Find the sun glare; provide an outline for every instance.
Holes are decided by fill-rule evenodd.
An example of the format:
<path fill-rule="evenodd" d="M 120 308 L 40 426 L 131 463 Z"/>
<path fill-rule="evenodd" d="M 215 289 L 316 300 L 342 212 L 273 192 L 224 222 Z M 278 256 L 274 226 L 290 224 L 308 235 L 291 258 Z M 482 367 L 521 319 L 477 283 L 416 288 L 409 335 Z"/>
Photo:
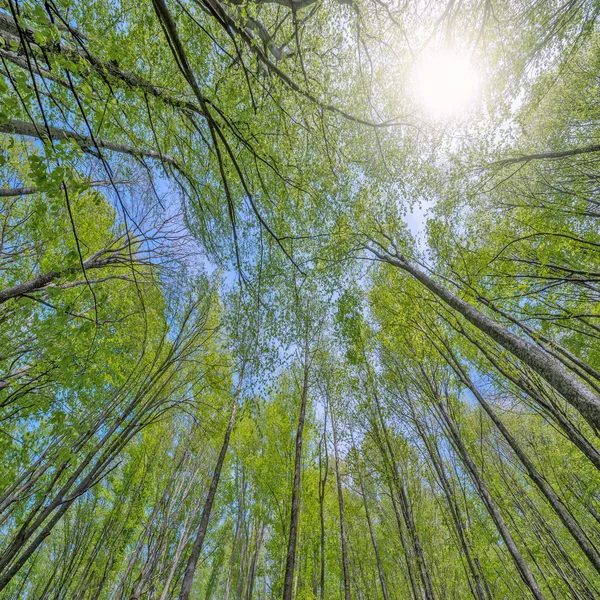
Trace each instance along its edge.
<path fill-rule="evenodd" d="M 428 112 L 439 117 L 446 117 L 458 114 L 468 108 L 475 98 L 478 85 L 476 70 L 467 58 L 456 54 L 450 51 L 445 51 L 423 57 L 415 66 L 414 75 L 414 89 L 417 101 Z"/>

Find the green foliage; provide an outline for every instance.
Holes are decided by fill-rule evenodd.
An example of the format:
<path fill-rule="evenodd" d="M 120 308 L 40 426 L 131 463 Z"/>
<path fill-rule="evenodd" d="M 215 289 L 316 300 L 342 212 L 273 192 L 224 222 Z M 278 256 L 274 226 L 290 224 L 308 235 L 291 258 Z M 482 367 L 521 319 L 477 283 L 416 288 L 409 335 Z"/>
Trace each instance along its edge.
<path fill-rule="evenodd" d="M 598 173 L 599 2 L 514 2 L 222 1 L 2 0 L 0 12 L 0 598 L 178 599 L 196 535 L 207 525 L 191 598 L 333 600 L 348 592 L 351 600 L 551 598 L 599 598 L 600 457 L 595 424 L 576 401 L 584 396 L 600 412 Z M 432 50 L 469 55 L 477 66 L 480 88 L 472 106 L 448 117 L 427 113 L 414 91 L 420 60 Z M 298 525 L 291 590 L 285 578 L 291 523 Z M 295 461 L 301 406 L 307 405 L 299 462 Z M 224 435 L 237 406 L 230 442 Z M 292 497 L 298 497 L 297 524 L 292 515 Z M 217 486 L 210 515 L 207 499 Z"/>

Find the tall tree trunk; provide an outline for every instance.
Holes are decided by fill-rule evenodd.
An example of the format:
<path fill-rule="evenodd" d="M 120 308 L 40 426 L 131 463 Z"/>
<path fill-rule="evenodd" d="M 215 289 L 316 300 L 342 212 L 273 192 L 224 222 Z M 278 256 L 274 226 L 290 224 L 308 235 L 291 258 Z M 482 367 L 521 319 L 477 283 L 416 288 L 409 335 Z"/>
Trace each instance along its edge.
<path fill-rule="evenodd" d="M 138 158 L 152 158 L 174 167 L 183 172 L 176 160 L 169 156 L 150 150 L 137 148 L 124 144 L 98 138 L 86 136 L 63 129 L 51 126 L 47 128 L 43 125 L 30 123 L 18 120 L 13 120 L 0 125 L 0 133 L 32 137 L 43 141 L 49 137 L 53 140 L 72 140 L 80 147 L 82 151 L 96 156 L 94 149 L 99 148 L 104 149 Z"/>
<path fill-rule="evenodd" d="M 242 516 L 242 508 L 241 503 L 238 502 L 236 521 L 234 535 L 231 550 L 228 573 L 226 582 L 224 600 L 229 600 L 229 598 L 231 587 L 231 583 L 235 562 L 236 547 L 240 536 Z M 236 484 L 237 482 L 237 472 L 236 474 Z"/>
<path fill-rule="evenodd" d="M 500 374 L 512 383 L 542 408 L 543 412 L 556 421 L 557 425 L 562 429 L 565 435 L 584 455 L 600 472 L 600 453 L 562 410 L 556 409 L 550 399 L 540 390 L 536 390 L 523 372 L 518 376 L 512 374 L 500 364 L 481 343 L 462 328 L 456 330 L 477 348 Z"/>
<path fill-rule="evenodd" d="M 380 259 L 410 274 L 417 280 L 486 335 L 498 343 L 532 369 L 555 389 L 574 407 L 579 411 L 595 431 L 600 430 L 600 397 L 586 386 L 553 357 L 532 343 L 519 337 L 460 298 L 423 272 L 403 257 L 394 258 L 369 249 Z"/>
<path fill-rule="evenodd" d="M 525 468 L 530 478 L 548 502 L 598 573 L 600 573 L 600 557 L 595 549 L 578 523 L 556 494 L 551 486 L 538 471 L 533 463 L 480 392 L 448 346 L 445 344 L 448 354 L 448 362 L 463 383 L 473 394 Z"/>
<path fill-rule="evenodd" d="M 391 477 L 388 482 L 390 496 L 395 516 L 401 544 L 404 552 L 408 581 L 410 584 L 411 599 L 417 600 L 423 597 L 415 576 L 413 569 L 413 552 L 405 536 L 403 521 L 397 502 Z"/>
<path fill-rule="evenodd" d="M 513 375 L 506 369 L 475 339 L 463 330 L 459 332 L 474 345 L 487 359 L 501 375 L 516 386 L 537 404 L 542 407 L 543 411 L 556 421 L 557 425 L 562 429 L 566 436 L 586 457 L 600 472 L 600 453 L 585 436 L 571 421 L 561 410 L 557 410 L 549 400 L 545 398 L 542 392 L 535 389 L 526 378 L 524 375 L 518 377 Z"/>
<path fill-rule="evenodd" d="M 173 108 L 202 115 L 201 111 L 196 105 L 172 96 L 161 86 L 156 86 L 136 73 L 120 69 L 116 61 L 110 60 L 104 60 L 93 55 L 88 48 L 79 48 L 62 43 L 64 42 L 36 44 L 33 29 L 21 24 L 21 30 L 30 43 L 29 50 L 37 51 L 36 45 L 40 48 L 39 55 L 41 59 L 47 54 L 59 55 L 76 63 L 83 61 L 104 80 L 109 75 L 113 86 L 116 82 L 125 88 L 137 88 L 147 94 L 158 98 Z M 13 18 L 7 14 L 0 13 L 0 34 L 7 41 L 18 38 L 19 30 Z M 10 61 L 29 70 L 39 73 L 34 65 L 24 64 L 19 60 L 18 54 L 4 56 Z M 53 80 L 57 80 L 51 72 L 44 71 L 43 76 Z M 66 81 L 60 80 L 66 87 L 71 88 L 70 83 Z"/>
<path fill-rule="evenodd" d="M 478 490 L 480 496 L 494 522 L 512 557 L 518 572 L 536 600 L 545 600 L 545 597 L 541 591 L 537 582 L 520 552 L 501 514 L 468 451 L 459 433 L 455 423 L 441 401 L 437 401 L 435 405 L 447 426 L 460 458 L 470 474 Z"/>
<path fill-rule="evenodd" d="M 522 481 L 512 473 L 510 477 L 502 470 L 501 475 L 513 500 L 513 503 L 521 514 L 530 513 L 531 517 L 528 521 L 529 529 L 533 534 L 539 546 L 543 548 L 550 561 L 566 585 L 573 593 L 573 597 L 583 599 L 600 597 L 599 591 L 590 587 L 591 582 L 587 579 L 584 572 L 576 564 L 577 559 L 569 549 L 565 548 L 561 540 L 557 537 L 555 528 L 542 513 L 523 488 Z"/>
<path fill-rule="evenodd" d="M 456 499 L 455 493 L 445 472 L 443 463 L 437 443 L 430 440 L 423 426 L 419 421 L 411 404 L 411 409 L 417 430 L 424 443 L 438 479 L 442 488 L 459 540 L 459 544 L 467 562 L 474 586 L 471 586 L 474 597 L 478 600 L 488 600 L 482 581 L 481 574 L 473 557 L 468 540 L 467 532 L 462 520 L 458 503 Z"/>
<path fill-rule="evenodd" d="M 357 450 L 356 454 L 357 458 L 356 461 L 357 473 L 367 521 L 370 537 L 375 555 L 379 579 L 382 591 L 383 600 L 389 600 L 388 592 L 377 542 L 373 527 L 367 499 L 360 464 L 360 458 Z"/>
<path fill-rule="evenodd" d="M 206 534 L 211 513 L 223 466 L 227 452 L 231 434 L 235 421 L 238 404 L 242 375 L 240 375 L 240 383 L 236 392 L 232 406 L 229 420 L 221 448 L 213 474 L 211 483 L 202 513 L 200 522 L 193 545 L 192 551 L 186 566 L 182 583 L 179 600 L 188 600 L 191 592 L 195 570 L 201 553 L 203 544 Z"/>
<path fill-rule="evenodd" d="M 410 540 L 411 546 L 415 556 L 418 570 L 423 586 L 424 596 L 426 600 L 434 600 L 435 596 L 430 576 L 428 571 L 425 557 L 417 530 L 407 492 L 400 474 L 394 452 L 383 416 L 379 396 L 373 387 L 373 394 L 376 405 L 381 428 L 389 456 L 392 478 L 393 483 L 397 493 L 401 511 L 403 518 Z M 407 561 L 410 570 L 410 562 Z"/>
<path fill-rule="evenodd" d="M 266 523 L 262 522 L 258 525 L 254 549 L 250 565 L 246 594 L 246 600 L 252 600 L 256 573 L 256 569 L 260 552 L 262 545 L 263 537 Z"/>
<path fill-rule="evenodd" d="M 210 575 L 207 584 L 205 594 L 205 600 L 212 600 L 214 591 L 217 586 L 221 576 L 223 568 L 223 561 L 225 554 L 225 540 L 223 539 L 216 556 L 212 562 Z"/>
<path fill-rule="evenodd" d="M 343 495 L 339 459 L 339 453 L 337 439 L 337 434 L 333 406 L 330 406 L 330 414 L 332 429 L 334 452 L 335 467 L 340 519 L 340 531 L 342 555 L 344 594 L 345 600 L 351 600 L 348 560 L 347 536 L 346 531 L 344 511 Z"/>
<path fill-rule="evenodd" d="M 320 583 L 319 596 L 320 600 L 324 600 L 325 596 L 325 531 L 324 502 L 326 485 L 328 474 L 328 458 L 326 434 L 327 426 L 327 414 L 328 406 L 326 403 L 324 415 L 323 433 L 322 438 L 319 444 L 319 507 L 320 529 Z M 322 450 L 324 447 L 324 468 L 323 463 Z"/>
<path fill-rule="evenodd" d="M 298 529 L 300 484 L 302 455 L 303 433 L 305 420 L 308 392 L 309 358 L 308 326 L 307 324 L 305 339 L 303 381 L 299 419 L 296 433 L 295 448 L 294 476 L 293 481 L 291 505 L 290 526 L 284 578 L 283 600 L 292 600 L 295 558 Z"/>

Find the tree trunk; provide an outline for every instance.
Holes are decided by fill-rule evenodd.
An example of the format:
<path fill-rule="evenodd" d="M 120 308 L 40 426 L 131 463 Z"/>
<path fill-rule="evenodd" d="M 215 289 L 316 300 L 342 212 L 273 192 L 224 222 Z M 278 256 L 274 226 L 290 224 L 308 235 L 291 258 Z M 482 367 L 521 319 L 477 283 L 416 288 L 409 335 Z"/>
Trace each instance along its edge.
<path fill-rule="evenodd" d="M 530 342 L 517 336 L 451 292 L 405 259 L 397 259 L 370 249 L 378 258 L 410 274 L 449 306 L 457 311 L 472 324 L 531 368 L 555 389 L 574 407 L 579 411 L 595 431 L 600 430 L 600 398 L 562 365 L 559 361 Z"/>
<path fill-rule="evenodd" d="M 260 552 L 262 546 L 263 536 L 265 528 L 265 523 L 261 522 L 258 526 L 258 529 L 256 537 L 255 544 L 250 566 L 246 595 L 246 600 L 252 600 L 254 588 L 256 572 L 256 569 Z"/>
<path fill-rule="evenodd" d="M 344 596 L 345 600 L 351 600 L 348 560 L 347 538 L 344 513 L 343 494 L 339 461 L 339 455 L 333 406 L 330 406 L 330 414 L 332 429 L 334 451 L 335 467 L 339 509 L 340 517 L 340 531 L 342 555 L 343 576 L 344 590 Z"/>
<path fill-rule="evenodd" d="M 300 478 L 301 472 L 303 434 L 308 394 L 309 357 L 308 334 L 308 327 L 307 327 L 305 339 L 303 382 L 300 411 L 296 435 L 295 448 L 294 474 L 291 505 L 290 526 L 284 579 L 283 600 L 292 600 L 294 580 L 293 582 L 296 548 L 299 511 Z"/>
<path fill-rule="evenodd" d="M 110 141 L 95 137 L 94 138 L 51 126 L 47 128 L 43 125 L 30 123 L 18 120 L 13 120 L 0 125 L 0 133 L 32 137 L 41 140 L 72 140 L 84 151 L 96 157 L 95 148 L 104 149 L 138 158 L 150 158 L 159 160 L 163 163 L 173 166 L 179 170 L 183 171 L 174 158 L 155 151 L 136 148 L 128 145 Z"/>
<path fill-rule="evenodd" d="M 600 453 L 574 424 L 569 419 L 561 410 L 556 410 L 553 405 L 542 396 L 542 392 L 536 391 L 528 382 L 524 376 L 516 377 L 511 374 L 499 364 L 479 342 L 464 331 L 460 331 L 462 335 L 478 348 L 487 359 L 496 369 L 505 378 L 521 390 L 537 404 L 542 407 L 543 411 L 556 421 L 557 425 L 561 428 L 566 436 L 588 459 L 600 472 Z"/>
<path fill-rule="evenodd" d="M 185 570 L 179 600 L 188 600 L 191 592 L 195 570 L 201 553 L 216 493 L 220 478 L 221 472 L 227 452 L 231 434 L 234 425 L 238 404 L 238 395 L 240 388 L 239 386 L 232 405 L 229 422 L 227 427 L 220 452 L 215 467 L 211 483 L 202 513 L 200 522 L 190 557 Z M 242 374 L 240 377 L 240 387 Z"/>
<path fill-rule="evenodd" d="M 455 494 L 445 473 L 442 459 L 437 444 L 428 440 L 426 432 L 421 429 L 420 435 L 424 441 L 433 465 L 440 481 L 459 539 L 461 547 L 466 559 L 474 584 L 474 596 L 479 600 L 488 600 L 482 580 L 481 574 L 477 567 L 477 563 L 473 558 L 466 531 L 460 513 L 458 503 L 456 499 Z"/>
<path fill-rule="evenodd" d="M 319 445 L 319 507 L 320 529 L 320 583 L 319 596 L 320 600 L 324 600 L 325 596 L 325 533 L 324 502 L 326 485 L 328 474 L 328 458 L 326 434 L 327 426 L 327 415 L 328 405 L 326 404 L 325 408 L 323 432 L 321 441 Z M 322 448 L 324 448 L 325 457 L 324 458 L 324 474 L 322 463 Z"/>
<path fill-rule="evenodd" d="M 389 600 L 385 578 L 377 541 L 373 529 L 372 522 L 363 481 L 360 464 L 360 458 L 356 452 L 357 460 L 356 459 L 357 473 L 367 521 L 370 536 L 376 560 L 378 573 L 383 596 L 383 600 Z"/>
<path fill-rule="evenodd" d="M 414 423 L 418 433 L 425 445 L 427 452 L 443 491 L 459 541 L 460 547 L 465 557 L 474 585 L 469 585 L 476 600 L 489 600 L 482 583 L 482 578 L 476 562 L 473 557 L 468 539 L 467 532 L 463 523 L 455 492 L 446 474 L 443 461 L 436 440 L 431 441 L 424 426 L 420 421 L 409 394 L 406 394 Z"/>
<path fill-rule="evenodd" d="M 116 61 L 103 60 L 91 54 L 87 48 L 77 49 L 62 43 L 50 43 L 39 46 L 42 51 L 39 56 L 43 59 L 46 54 L 53 54 L 60 55 L 76 62 L 83 61 L 88 65 L 105 81 L 109 76 L 112 81 L 117 81 L 127 88 L 138 88 L 146 94 L 156 97 L 174 108 L 203 115 L 200 109 L 192 103 L 173 97 L 162 87 L 156 86 L 136 73 L 119 68 Z M 0 34 L 9 41 L 13 39 L 18 40 L 19 31 L 13 18 L 7 14 L 0 13 Z M 30 42 L 29 50 L 36 47 L 34 32 L 28 27 L 24 27 L 21 23 L 21 30 Z M 53 75 L 49 72 L 43 76 L 49 78 Z M 18 64 L 12 57 L 5 57 Z M 70 87 L 69 83 L 64 83 Z"/>
<path fill-rule="evenodd" d="M 512 557 L 515 565 L 521 577 L 533 595 L 536 600 L 546 600 L 542 593 L 536 580 L 522 556 L 501 514 L 469 453 L 461 438 L 455 423 L 442 403 L 438 401 L 435 405 L 447 426 L 456 449 L 463 463 L 469 472 L 479 492 L 481 498 L 494 522 Z"/>
<path fill-rule="evenodd" d="M 573 537 L 596 571 L 600 574 L 600 557 L 580 526 L 556 494 L 551 486 L 543 477 L 498 416 L 476 387 L 466 372 L 451 352 L 450 347 L 446 347 L 452 359 L 447 361 L 463 383 L 472 393 L 522 463 L 531 479 L 558 516 L 565 527 Z"/>
<path fill-rule="evenodd" d="M 409 500 L 407 492 L 404 486 L 404 482 L 401 478 L 394 452 L 383 417 L 381 406 L 378 394 L 374 391 L 374 396 L 380 423 L 389 456 L 393 484 L 397 491 L 400 508 L 410 539 L 411 544 L 416 560 L 420 578 L 423 584 L 423 589 L 425 600 L 435 600 L 433 588 L 427 567 L 425 556 L 421 545 Z M 410 573 L 410 562 L 407 560 L 409 571 Z"/>

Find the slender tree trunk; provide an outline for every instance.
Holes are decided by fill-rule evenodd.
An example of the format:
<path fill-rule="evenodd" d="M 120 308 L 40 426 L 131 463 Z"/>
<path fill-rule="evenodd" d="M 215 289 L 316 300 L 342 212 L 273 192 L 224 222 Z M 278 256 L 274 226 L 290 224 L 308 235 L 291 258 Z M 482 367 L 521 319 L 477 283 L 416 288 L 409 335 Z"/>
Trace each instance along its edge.
<path fill-rule="evenodd" d="M 548 521 L 522 487 L 522 483 L 512 476 L 510 481 L 503 477 L 514 500 L 520 511 L 524 514 L 526 510 L 532 514 L 532 518 L 530 522 L 531 530 L 539 544 L 543 548 L 557 571 L 570 589 L 578 588 L 579 593 L 574 593 L 574 598 L 595 598 L 600 595 L 597 589 L 589 587 L 589 581 L 581 569 L 576 565 L 574 556 L 564 546 L 562 542 L 555 533 L 555 528 Z M 566 571 L 570 573 L 569 577 Z"/>
<path fill-rule="evenodd" d="M 54 140 L 72 140 L 85 152 L 90 153 L 95 157 L 94 149 L 99 148 L 108 150 L 138 158 L 152 158 L 174 167 L 183 172 L 176 160 L 169 156 L 150 150 L 137 148 L 124 144 L 98 138 L 94 138 L 51 126 L 47 128 L 43 125 L 17 120 L 12 120 L 7 123 L 0 124 L 0 133 L 25 136 L 43 140 L 50 138 Z"/>
<path fill-rule="evenodd" d="M 242 543 L 240 549 L 240 558 L 238 568 L 238 581 L 236 598 L 239 600 L 243 600 L 243 592 L 245 588 L 246 572 L 246 566 L 248 563 L 249 530 L 247 519 L 244 516 L 243 521 L 243 526 Z M 244 496 L 244 507 L 246 506 L 245 499 L 245 493 Z"/>
<path fill-rule="evenodd" d="M 357 458 L 356 460 L 357 472 L 367 522 L 370 536 L 376 560 L 379 579 L 382 591 L 383 600 L 389 600 L 388 592 L 377 542 L 373 527 L 367 499 L 360 465 L 360 458 L 357 450 L 356 454 Z"/>
<path fill-rule="evenodd" d="M 504 520 L 478 470 L 461 438 L 455 423 L 442 403 L 438 401 L 435 405 L 447 426 L 454 444 L 463 463 L 469 472 L 489 513 L 492 518 L 510 553 L 521 577 L 533 595 L 536 600 L 545 600 L 545 597 L 541 591 L 537 582 L 520 552 Z"/>
<path fill-rule="evenodd" d="M 344 590 L 344 596 L 345 600 L 351 600 L 348 558 L 347 538 L 344 511 L 343 494 L 341 477 L 339 459 L 339 454 L 337 436 L 333 406 L 330 406 L 330 414 L 332 429 L 334 452 L 335 467 L 340 519 L 340 531 L 342 555 L 343 576 Z"/>
<path fill-rule="evenodd" d="M 162 593 L 159 600 L 166 600 L 169 589 L 175 575 L 180 558 L 184 550 L 186 544 L 189 539 L 188 533 L 191 525 L 191 519 L 188 515 L 184 521 L 181 536 L 176 547 L 175 554 L 171 560 L 171 567 L 164 585 Z"/>
<path fill-rule="evenodd" d="M 574 407 L 579 411 L 595 431 L 600 430 L 600 397 L 586 386 L 553 357 L 539 348 L 534 344 L 517 336 L 451 292 L 405 259 L 393 258 L 370 249 L 378 258 L 410 274 L 417 280 L 486 335 L 498 343 L 532 369 L 555 389 Z"/>
<path fill-rule="evenodd" d="M 320 583 L 319 596 L 320 600 L 324 600 L 325 596 L 325 536 L 324 500 L 329 467 L 328 462 L 327 441 L 326 437 L 327 425 L 327 415 L 328 405 L 326 404 L 325 409 L 322 440 L 319 445 L 319 507 L 320 529 Z M 324 447 L 324 466 L 323 468 L 322 451 Z"/>
<path fill-rule="evenodd" d="M 262 545 L 265 523 L 261 522 L 258 526 L 254 549 L 251 561 L 248 580 L 246 596 L 246 600 L 252 600 L 256 573 L 256 569 L 260 552 Z"/>
<path fill-rule="evenodd" d="M 224 600 L 229 600 L 231 587 L 231 583 L 235 562 L 235 554 L 238 540 L 240 536 L 242 513 L 241 503 L 238 502 L 238 507 L 235 528 L 229 564 L 228 574 L 226 582 Z"/>
<path fill-rule="evenodd" d="M 224 554 L 225 556 L 224 547 L 224 539 L 219 549 L 216 558 L 212 561 L 211 570 L 205 593 L 205 600 L 212 600 L 212 596 L 222 573 Z"/>
<path fill-rule="evenodd" d="M 46 53 L 60 55 L 76 62 L 83 61 L 103 79 L 109 76 L 112 82 L 118 81 L 124 88 L 138 88 L 146 94 L 156 97 L 174 108 L 184 111 L 192 112 L 202 115 L 200 109 L 194 104 L 172 97 L 162 86 L 156 86 L 136 73 L 120 69 L 115 61 L 104 60 L 92 55 L 86 47 L 80 49 L 61 43 L 49 43 L 39 46 L 41 50 L 39 57 L 43 58 Z M 8 40 L 18 38 L 19 33 L 16 22 L 9 14 L 0 13 L 0 33 Z M 21 25 L 21 29 L 30 42 L 30 49 L 36 46 L 34 32 L 29 28 Z M 9 56 L 5 58 L 21 66 L 18 60 L 18 55 Z M 44 77 L 52 77 L 50 72 L 44 72 Z M 70 88 L 70 84 L 65 82 L 66 86 Z"/>
<path fill-rule="evenodd" d="M 543 397 L 541 392 L 536 391 L 523 376 L 519 377 L 514 376 L 509 372 L 496 360 L 490 354 L 479 342 L 462 329 L 460 333 L 474 345 L 478 348 L 487 359 L 501 375 L 516 386 L 537 404 L 542 407 L 543 411 L 556 421 L 557 425 L 562 429 L 566 436 L 586 457 L 600 472 L 600 453 L 562 411 L 555 409 L 551 402 L 547 400 Z"/>
<path fill-rule="evenodd" d="M 395 516 L 401 544 L 404 551 L 407 575 L 410 585 L 411 597 L 415 600 L 423 597 L 423 596 L 414 575 L 413 566 L 413 560 L 412 551 L 410 546 L 406 539 L 404 532 L 403 520 L 399 510 L 391 478 L 388 482 L 389 491 Z"/>
<path fill-rule="evenodd" d="M 186 566 L 179 597 L 180 600 L 188 600 L 190 595 L 197 563 L 201 553 L 203 544 L 206 534 L 211 513 L 219 482 L 222 469 L 228 449 L 231 434 L 235 421 L 238 403 L 239 386 L 232 405 L 230 417 L 221 448 L 213 474 L 211 483 L 202 513 L 200 522 L 193 545 L 191 554 Z M 240 375 L 240 387 L 241 385 L 241 379 L 242 375 Z"/>
<path fill-rule="evenodd" d="M 455 493 L 445 472 L 442 458 L 436 441 L 430 439 L 426 430 L 416 413 L 415 407 L 409 393 L 407 398 L 413 421 L 419 435 L 423 441 L 432 464 L 443 491 L 459 541 L 460 547 L 465 557 L 475 587 L 470 586 L 474 597 L 478 600 L 489 600 L 482 582 L 481 573 L 471 551 L 466 530 L 463 523 Z"/>
<path fill-rule="evenodd" d="M 428 438 L 427 433 L 417 419 L 413 411 L 413 416 L 418 431 L 421 438 L 424 442 L 430 459 L 441 485 L 459 540 L 460 546 L 467 562 L 474 585 L 472 588 L 473 595 L 478 600 L 488 600 L 481 579 L 481 575 L 473 558 L 468 539 L 467 532 L 463 523 L 454 491 L 446 475 L 438 447 L 435 441 L 433 442 Z"/>
<path fill-rule="evenodd" d="M 434 600 L 435 596 L 432 584 L 428 570 L 424 553 L 420 541 L 407 493 L 401 478 L 394 452 L 385 423 L 378 394 L 373 389 L 373 396 L 374 396 L 380 423 L 390 460 L 392 479 L 397 492 L 400 505 L 400 509 L 409 535 L 412 548 L 414 552 L 420 577 L 423 584 L 424 597 L 428 600 Z"/>
<path fill-rule="evenodd" d="M 136 238 L 125 241 L 120 247 L 114 244 L 123 241 L 121 237 L 83 261 L 83 264 L 61 270 L 47 272 L 39 275 L 30 280 L 0 290 L 0 305 L 10 299 L 41 290 L 51 284 L 57 279 L 73 275 L 82 271 L 82 266 L 84 270 L 100 269 L 112 266 L 121 267 L 125 265 L 132 266 L 139 261 L 135 258 L 137 253 L 136 246 L 140 239 Z M 87 285 L 87 280 L 80 283 L 76 285 Z"/>
<path fill-rule="evenodd" d="M 15 197 L 27 195 L 32 195 L 38 193 L 44 193 L 39 187 L 20 187 L 18 188 L 0 188 L 0 198 L 5 197 Z M 87 185 L 91 187 L 109 186 L 112 185 L 110 181 L 87 181 Z M 69 184 L 66 185 L 69 187 Z"/>
<path fill-rule="evenodd" d="M 486 400 L 475 386 L 452 352 L 446 344 L 446 348 L 452 359 L 448 361 L 450 365 L 463 383 L 472 393 L 522 463 L 531 479 L 553 509 L 595 569 L 600 575 L 600 557 L 595 549 L 578 523 L 556 494 L 551 486 L 538 471 L 533 463 Z"/>
<path fill-rule="evenodd" d="M 116 439 L 112 439 L 113 434 L 127 418 L 136 406 L 136 399 L 113 425 L 96 446 L 81 462 L 51 501 L 44 505 L 40 504 L 34 508 L 0 559 L 0 591 L 6 586 L 40 545 L 50 534 L 55 526 L 77 498 L 94 485 L 106 467 L 127 443 L 135 431 L 135 423 L 129 423 Z M 71 492 L 71 488 L 97 454 L 100 454 L 89 471 Z M 15 560 L 21 550 L 40 528 L 41 530 L 19 557 Z M 44 508 L 32 524 L 27 527 L 40 508 Z M 55 478 L 50 484 L 54 487 Z M 70 496 L 65 498 L 70 492 Z"/>
<path fill-rule="evenodd" d="M 302 455 L 303 433 L 304 428 L 308 393 L 309 357 L 308 330 L 308 325 L 306 331 L 304 357 L 303 382 L 300 411 L 296 433 L 295 450 L 294 475 L 292 491 L 290 523 L 289 535 L 284 578 L 283 600 L 291 600 L 293 595 L 294 575 L 294 570 L 298 529 L 300 483 Z"/>

